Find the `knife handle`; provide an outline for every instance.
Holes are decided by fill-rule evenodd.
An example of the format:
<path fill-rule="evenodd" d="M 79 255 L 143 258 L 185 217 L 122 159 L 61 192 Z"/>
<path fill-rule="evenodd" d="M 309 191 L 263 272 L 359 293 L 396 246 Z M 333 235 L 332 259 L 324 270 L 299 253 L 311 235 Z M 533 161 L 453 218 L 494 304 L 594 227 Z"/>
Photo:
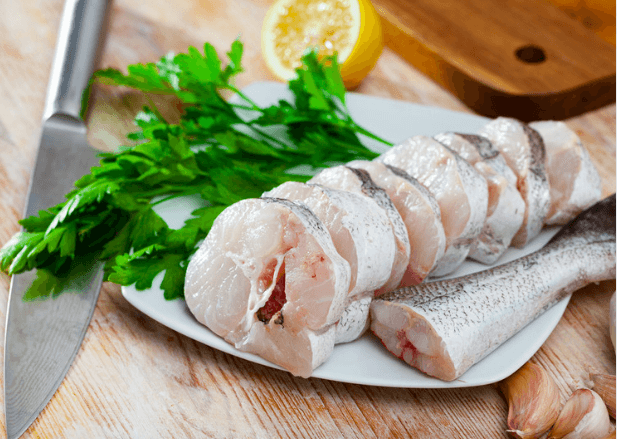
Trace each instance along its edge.
<path fill-rule="evenodd" d="M 80 116 L 83 92 L 87 87 L 96 63 L 102 40 L 101 36 L 106 17 L 111 0 L 66 0 L 59 28 L 56 49 L 50 75 L 43 118 L 45 120 L 56 114 L 61 114 L 81 120 Z"/>

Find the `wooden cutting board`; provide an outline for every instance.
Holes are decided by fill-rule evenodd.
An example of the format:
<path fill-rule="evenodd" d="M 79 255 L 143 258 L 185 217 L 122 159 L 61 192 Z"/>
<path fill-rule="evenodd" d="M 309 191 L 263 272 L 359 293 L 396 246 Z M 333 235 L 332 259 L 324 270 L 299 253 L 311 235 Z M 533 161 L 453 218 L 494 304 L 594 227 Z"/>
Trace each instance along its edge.
<path fill-rule="evenodd" d="M 503 116 L 515 117 L 522 120 L 563 119 L 615 102 L 616 89 L 615 72 L 615 4 L 600 0 L 415 0 L 373 0 L 374 4 L 382 18 L 385 43 L 392 49 L 424 73 L 452 92 L 468 106 L 479 113 L 490 117 Z"/>

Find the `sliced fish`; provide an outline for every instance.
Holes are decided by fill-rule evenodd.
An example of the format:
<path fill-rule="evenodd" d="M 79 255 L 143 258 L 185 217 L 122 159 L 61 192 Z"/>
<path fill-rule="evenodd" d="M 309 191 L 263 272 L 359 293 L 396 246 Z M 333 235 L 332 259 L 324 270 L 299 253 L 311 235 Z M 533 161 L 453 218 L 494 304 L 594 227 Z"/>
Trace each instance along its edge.
<path fill-rule="evenodd" d="M 335 342 L 336 324 L 346 308 L 351 274 L 349 264 L 337 251 L 328 232 L 322 222 L 304 205 L 286 200 L 264 198 L 243 200 L 228 207 L 217 217 L 208 235 L 190 261 L 187 269 L 185 292 L 186 303 L 196 319 L 241 351 L 254 353 L 300 376 L 309 376 L 315 368 L 330 356 Z"/>
<path fill-rule="evenodd" d="M 385 212 L 390 221 L 396 245 L 395 258 L 389 279 L 382 287 L 374 292 L 377 294 L 397 288 L 406 270 L 410 255 L 410 244 L 405 225 L 400 214 L 386 192 L 373 182 L 368 172 L 361 169 L 357 169 L 344 166 L 337 166 L 325 169 L 309 180 L 309 183 L 317 184 L 335 189 L 363 195 L 369 199 Z"/>
<path fill-rule="evenodd" d="M 547 156 L 547 169 L 550 188 L 550 207 L 544 223 L 550 225 L 562 225 L 568 222 L 582 211 L 599 200 L 601 196 L 601 179 L 578 135 L 563 122 L 559 121 L 541 121 L 528 124 L 539 133 L 543 139 Z"/>
<path fill-rule="evenodd" d="M 355 193 L 342 191 L 319 185 L 294 182 L 287 182 L 263 194 L 264 197 L 282 198 L 303 203 L 319 218 L 329 232 L 335 247 L 341 256 L 350 264 L 351 276 L 349 296 L 353 296 L 367 292 L 371 292 L 383 286 L 389 279 L 395 255 L 395 244 L 390 222 L 385 212 L 367 198 Z"/>
<path fill-rule="evenodd" d="M 485 264 L 492 264 L 496 262 L 510 245 L 513 238 L 522 225 L 525 211 L 525 202 L 516 188 L 516 177 L 513 172 L 508 166 L 504 158 L 488 139 L 481 136 L 448 132 L 436 135 L 435 139 L 455 151 L 464 159 L 474 166 L 477 171 L 485 178 L 488 186 L 488 203 L 487 216 L 483 228 L 476 241 L 472 244 L 468 257 Z"/>
<path fill-rule="evenodd" d="M 378 336 L 389 351 L 426 374 L 448 381 L 454 380 L 534 319 L 567 295 L 590 283 L 615 278 L 615 194 L 590 207 L 564 228 L 543 248 L 536 252 L 508 263 L 485 271 L 454 279 L 423 284 L 391 292 L 375 299 L 371 305 L 371 330 Z"/>
<path fill-rule="evenodd" d="M 373 298 L 373 294 L 353 297 L 348 303 L 348 305 L 343 312 L 341 317 L 336 325 L 335 336 L 335 344 L 341 343 L 345 343 L 356 340 L 368 330 L 370 325 L 369 314 L 370 305 Z"/>
<path fill-rule="evenodd" d="M 550 206 L 550 194 L 548 176 L 546 170 L 546 153 L 544 143 L 539 133 L 524 123 L 512 118 L 499 117 L 490 122 L 481 129 L 478 134 L 487 138 L 502 154 L 508 165 L 517 177 L 516 187 L 526 203 L 526 207 L 522 226 L 512 239 L 512 245 L 520 248 L 537 236 L 541 230 Z"/>
<path fill-rule="evenodd" d="M 400 169 L 374 161 L 357 160 L 346 164 L 350 167 L 364 169 L 369 173 L 371 178 L 379 187 L 383 188 L 394 204 L 405 225 L 409 239 L 411 251 L 407 268 L 398 287 L 411 286 L 421 283 L 427 276 L 444 254 L 446 242 L 445 234 L 441 220 L 441 213 L 436 199 L 419 181 Z"/>
<path fill-rule="evenodd" d="M 432 271 L 431 276 L 447 275 L 457 269 L 468 255 L 472 244 L 478 237 L 484 225 L 488 204 L 488 190 L 486 180 L 467 162 L 455 152 L 434 139 L 424 136 L 415 136 L 392 148 L 375 160 L 401 169 L 416 179 L 426 187 L 436 199 L 440 207 L 446 239 L 446 249 L 444 255 Z"/>
<path fill-rule="evenodd" d="M 341 256 L 349 263 L 351 270 L 351 279 L 346 308 L 341 319 L 337 324 L 335 343 L 348 342 L 362 335 L 368 327 L 368 306 L 375 290 L 383 287 L 390 278 L 396 253 L 394 237 L 390 221 L 385 211 L 370 199 L 360 194 L 338 190 L 319 185 L 294 182 L 287 182 L 263 194 L 267 197 L 283 198 L 303 203 L 320 219 L 330 234 L 335 247 Z"/>

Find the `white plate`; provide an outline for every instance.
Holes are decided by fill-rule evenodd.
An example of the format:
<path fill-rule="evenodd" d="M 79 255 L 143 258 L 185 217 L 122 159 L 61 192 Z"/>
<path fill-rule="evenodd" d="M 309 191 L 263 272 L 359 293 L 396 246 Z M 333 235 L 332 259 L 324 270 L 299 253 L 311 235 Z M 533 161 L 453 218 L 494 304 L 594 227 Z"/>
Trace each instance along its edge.
<path fill-rule="evenodd" d="M 559 321 L 569 301 L 568 296 L 546 312 L 453 382 L 446 382 L 426 376 L 389 353 L 375 336 L 369 333 L 352 343 L 336 345 L 332 356 L 313 373 L 313 377 L 343 382 L 368 385 L 411 388 L 448 388 L 477 386 L 496 382 L 510 375 L 525 363 L 543 344 Z M 443 131 L 475 132 L 488 121 L 482 117 L 399 101 L 348 93 L 348 106 L 353 117 L 360 125 L 395 143 L 412 135 L 422 134 L 431 136 Z M 122 292 L 125 298 L 142 312 L 166 326 L 193 339 L 219 350 L 253 362 L 279 369 L 281 368 L 257 356 L 239 351 L 196 321 L 182 300 L 166 301 L 160 288 L 163 273 L 156 278 L 152 289 L 138 292 L 134 287 L 123 287 Z M 202 205 L 199 198 L 184 198 L 157 205 L 157 212 L 174 228 L 179 228 L 194 209 Z M 273 83 L 254 83 L 243 91 L 262 106 L 274 103 L 279 99 L 288 97 L 285 84 Z M 539 249 L 557 232 L 556 228 L 545 230 L 523 250 L 509 249 L 498 262 L 504 263 Z M 467 260 L 450 278 L 482 270 L 487 267 Z M 380 150 L 384 148 L 371 144 Z"/>

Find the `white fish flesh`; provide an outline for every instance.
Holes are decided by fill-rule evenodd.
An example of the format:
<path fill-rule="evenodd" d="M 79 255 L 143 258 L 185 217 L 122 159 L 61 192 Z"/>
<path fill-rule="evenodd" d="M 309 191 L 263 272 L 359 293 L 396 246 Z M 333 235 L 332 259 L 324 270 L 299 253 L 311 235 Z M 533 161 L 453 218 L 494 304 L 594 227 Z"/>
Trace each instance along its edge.
<path fill-rule="evenodd" d="M 359 194 L 368 198 L 385 212 L 390 221 L 396 245 L 395 257 L 390 276 L 386 283 L 379 289 L 374 292 L 378 295 L 385 291 L 390 291 L 398 287 L 409 262 L 410 252 L 410 244 L 405 225 L 398 211 L 387 193 L 373 182 L 368 172 L 360 169 L 356 169 L 345 166 L 337 166 L 325 169 L 309 180 L 309 183 L 317 184 L 339 190 Z"/>
<path fill-rule="evenodd" d="M 444 254 L 446 242 L 445 234 L 441 220 L 441 214 L 438 203 L 432 194 L 418 181 L 400 169 L 374 161 L 357 160 L 346 164 L 350 167 L 364 169 L 369 173 L 372 180 L 380 187 L 384 189 L 400 214 L 406 228 L 409 239 L 411 251 L 407 268 L 398 287 L 417 285 L 423 281 Z"/>
<path fill-rule="evenodd" d="M 349 296 L 353 296 L 367 292 L 372 292 L 386 283 L 390 276 L 395 254 L 395 245 L 390 222 L 385 212 L 367 198 L 355 193 L 338 190 L 314 184 L 307 184 L 296 182 L 287 182 L 263 194 L 263 197 L 280 198 L 300 202 L 308 207 L 321 221 L 330 234 L 335 247 L 341 256 L 350 264 L 351 276 Z"/>
<path fill-rule="evenodd" d="M 543 248 L 536 252 L 503 265 L 464 277 L 424 284 L 391 292 L 375 299 L 371 305 L 371 330 L 378 336 L 389 351 L 426 374 L 448 381 L 454 380 L 534 319 L 564 297 L 590 283 L 615 278 L 615 195 L 613 194 L 580 214 L 575 220 L 565 227 Z"/>
<path fill-rule="evenodd" d="M 525 211 L 525 203 L 516 187 L 516 177 L 498 150 L 491 144 L 489 140 L 481 136 L 448 132 L 436 135 L 435 139 L 455 151 L 464 159 L 474 166 L 477 171 L 485 178 L 488 186 L 488 205 L 486 221 L 478 238 L 472 245 L 468 257 L 485 264 L 492 264 L 496 262 L 510 245 L 513 238 L 522 225 Z"/>
<path fill-rule="evenodd" d="M 472 243 L 477 239 L 485 222 L 488 204 L 488 190 L 486 180 L 467 162 L 456 153 L 432 138 L 424 136 L 415 136 L 390 149 L 375 160 L 402 170 L 415 178 L 427 188 L 436 199 L 440 207 L 446 239 L 446 249 L 444 255 L 432 271 L 431 276 L 440 276 L 448 274 L 456 270 L 468 255 Z"/>
<path fill-rule="evenodd" d="M 217 217 L 208 235 L 190 261 L 187 269 L 185 292 L 186 303 L 196 319 L 239 350 L 256 354 L 300 376 L 309 377 L 313 370 L 330 356 L 335 342 L 336 325 L 345 310 L 351 274 L 348 262 L 339 255 L 328 232 L 320 220 L 304 205 L 290 201 L 263 198 L 243 200 L 228 207 Z"/>
<path fill-rule="evenodd" d="M 545 220 L 546 225 L 561 225 L 568 222 L 582 211 L 599 200 L 601 196 L 601 179 L 578 135 L 563 122 L 559 121 L 541 121 L 528 124 L 540 134 L 544 141 L 547 157 L 547 169 L 550 188 L 550 195 L 551 201 L 549 210 Z"/>
<path fill-rule="evenodd" d="M 337 324 L 337 332 L 336 343 L 350 341 L 360 336 L 367 329 L 368 307 L 370 300 L 366 303 L 366 298 L 374 296 L 374 291 L 384 286 L 390 277 L 395 257 L 395 243 L 390 221 L 384 210 L 368 198 L 360 194 L 338 190 L 319 185 L 294 182 L 287 182 L 263 194 L 266 197 L 282 198 L 303 203 L 320 219 L 330 234 L 335 247 L 341 256 L 349 263 L 351 270 L 351 281 L 343 320 Z M 364 306 L 353 303 L 361 300 Z"/>
<path fill-rule="evenodd" d="M 512 245 L 521 248 L 538 235 L 542 228 L 550 206 L 550 194 L 549 183 L 546 168 L 546 152 L 543 140 L 537 132 L 524 123 L 512 118 L 499 117 L 490 122 L 481 129 L 478 134 L 488 138 L 504 157 L 508 165 L 517 177 L 516 186 L 526 204 L 523 224 L 512 240 Z"/>

